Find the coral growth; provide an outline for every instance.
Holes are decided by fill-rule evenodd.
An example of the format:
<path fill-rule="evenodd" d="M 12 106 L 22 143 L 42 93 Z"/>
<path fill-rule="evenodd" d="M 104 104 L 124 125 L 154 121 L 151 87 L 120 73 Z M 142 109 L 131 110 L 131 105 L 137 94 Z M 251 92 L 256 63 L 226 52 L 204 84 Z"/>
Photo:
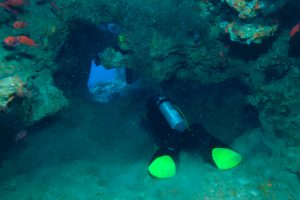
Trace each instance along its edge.
<path fill-rule="evenodd" d="M 23 93 L 24 84 L 22 80 L 19 77 L 15 76 L 9 76 L 11 77 L 7 77 L 0 80 L 0 107 L 3 109 L 7 108 L 8 104 L 13 101 L 16 97 L 22 97 L 24 96 Z"/>

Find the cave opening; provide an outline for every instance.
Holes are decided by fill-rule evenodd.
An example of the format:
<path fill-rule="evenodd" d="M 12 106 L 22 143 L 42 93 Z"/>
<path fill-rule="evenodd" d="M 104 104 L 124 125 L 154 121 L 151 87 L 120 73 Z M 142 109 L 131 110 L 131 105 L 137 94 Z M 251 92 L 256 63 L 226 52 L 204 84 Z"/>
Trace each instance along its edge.
<path fill-rule="evenodd" d="M 69 33 L 65 42 L 60 49 L 57 58 L 56 56 L 56 61 L 59 65 L 59 69 L 54 73 L 54 77 L 55 83 L 58 87 L 64 91 L 66 95 L 70 94 L 75 95 L 81 95 L 87 91 L 86 84 L 88 80 L 91 66 L 91 62 L 95 59 L 98 60 L 98 54 L 106 48 L 109 47 L 117 48 L 117 35 L 113 33 L 106 30 L 101 25 L 93 24 L 83 20 L 77 19 L 69 22 Z"/>
<path fill-rule="evenodd" d="M 177 103 L 179 107 L 183 109 L 190 123 L 199 122 L 203 124 L 214 136 L 229 144 L 233 143 L 235 139 L 244 134 L 250 130 L 260 127 L 260 124 L 258 116 L 258 110 L 248 102 L 247 98 L 250 93 L 250 91 L 247 86 L 237 79 L 233 78 L 220 83 L 212 84 L 200 84 L 196 82 L 179 80 L 175 78 L 163 84 L 164 90 L 168 96 L 173 99 Z"/>

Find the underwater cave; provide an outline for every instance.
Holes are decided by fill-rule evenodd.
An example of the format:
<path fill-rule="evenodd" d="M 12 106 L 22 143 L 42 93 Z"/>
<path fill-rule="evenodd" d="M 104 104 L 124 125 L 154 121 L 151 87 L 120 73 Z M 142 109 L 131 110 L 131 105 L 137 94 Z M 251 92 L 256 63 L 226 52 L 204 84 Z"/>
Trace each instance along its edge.
<path fill-rule="evenodd" d="M 296 200 L 299 195 L 299 147 L 296 142 L 287 143 L 285 138 L 274 134 L 278 130 L 298 130 L 296 118 L 299 107 L 299 41 L 300 32 L 288 42 L 286 25 L 279 31 L 253 43 L 238 37 L 233 40 L 219 25 L 221 21 L 237 19 L 239 25 L 254 23 L 258 28 L 265 18 L 272 18 L 265 21 L 272 21 L 284 7 L 279 7 L 284 0 L 273 1 L 259 0 L 275 6 L 267 11 L 276 13 L 257 12 L 256 8 L 244 19 L 239 18 L 241 10 L 234 7 L 236 0 L 216 1 L 157 1 L 73 1 L 67 2 L 38 0 L 34 7 L 56 11 L 49 13 L 55 20 L 46 27 L 42 36 L 38 57 L 30 48 L 20 51 L 19 46 L 3 46 L 3 52 L 10 51 L 9 56 L 3 56 L 5 62 L 22 65 L 27 82 L 10 82 L 3 84 L 4 80 L 19 80 L 19 73 L 15 79 L 0 76 L 0 92 L 8 88 L 9 95 L 4 98 L 8 103 L 4 109 L 0 106 L 0 200 L 26 199 L 30 200 L 67 199 L 73 200 L 100 199 L 172 199 L 176 200 L 195 199 L 229 200 L 234 199 L 287 199 Z M 63 42 L 57 41 L 56 22 L 66 26 L 64 30 L 67 35 Z M 5 1 L 0 11 L 10 14 L 10 1 Z M 50 56 L 56 55 L 55 60 L 43 59 L 49 50 L 57 51 Z M 20 16 L 27 16 L 32 6 L 24 9 Z M 5 35 L 19 32 L 6 27 Z M 113 58 L 107 67 L 102 61 L 106 58 Z M 126 28 L 113 21 L 103 20 L 117 18 Z M 254 1 L 242 0 L 248 8 Z M 236 29 L 230 33 L 239 36 L 240 31 Z M 23 123 L 32 115 L 31 124 Z M 75 14 L 64 21 L 75 9 Z M 16 57 L 26 58 L 17 61 Z M 289 140 L 293 140 L 291 131 Z"/>
<path fill-rule="evenodd" d="M 182 107 L 187 113 L 188 118 L 193 122 L 198 120 L 202 123 L 226 143 L 231 144 L 234 140 L 245 132 L 259 126 L 258 114 L 254 107 L 249 104 L 246 99 L 249 92 L 248 87 L 236 79 L 232 79 L 216 84 L 210 84 L 202 85 L 197 82 L 180 80 L 175 78 L 172 78 L 154 86 L 148 85 L 136 85 L 141 88 L 130 93 L 128 97 L 131 101 L 138 100 L 137 104 L 145 104 L 147 97 L 151 96 L 151 92 L 161 92 L 167 95 Z M 99 53 L 108 47 L 119 49 L 117 35 L 101 27 L 82 20 L 74 20 L 69 23 L 69 34 L 64 44 L 60 50 L 56 61 L 60 66 L 54 75 L 56 85 L 63 90 L 65 94 L 71 98 L 75 96 L 85 99 L 91 98 L 87 85 L 92 66 L 91 64 L 92 60 L 99 62 Z M 92 103 L 89 100 L 85 103 Z M 256 51 L 254 49 L 249 51 Z"/>

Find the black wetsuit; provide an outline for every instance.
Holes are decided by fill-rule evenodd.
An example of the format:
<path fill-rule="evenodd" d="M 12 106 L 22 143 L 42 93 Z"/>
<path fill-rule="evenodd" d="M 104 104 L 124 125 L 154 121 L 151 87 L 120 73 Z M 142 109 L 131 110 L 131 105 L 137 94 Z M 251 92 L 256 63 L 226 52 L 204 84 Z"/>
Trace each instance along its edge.
<path fill-rule="evenodd" d="M 172 157 L 175 161 L 179 159 L 180 150 L 185 149 L 195 149 L 200 152 L 204 159 L 208 161 L 212 161 L 211 154 L 212 149 L 216 147 L 223 147 L 227 148 L 228 146 L 211 135 L 201 124 L 197 123 L 192 124 L 189 129 L 185 129 L 182 133 L 176 130 L 171 129 L 167 121 L 162 114 L 159 109 L 157 105 L 157 96 L 151 96 L 148 101 L 146 105 L 147 112 L 144 121 L 148 130 L 153 136 L 155 142 L 159 147 L 158 151 L 154 155 L 150 161 L 150 162 L 157 157 L 163 155 L 168 155 Z"/>

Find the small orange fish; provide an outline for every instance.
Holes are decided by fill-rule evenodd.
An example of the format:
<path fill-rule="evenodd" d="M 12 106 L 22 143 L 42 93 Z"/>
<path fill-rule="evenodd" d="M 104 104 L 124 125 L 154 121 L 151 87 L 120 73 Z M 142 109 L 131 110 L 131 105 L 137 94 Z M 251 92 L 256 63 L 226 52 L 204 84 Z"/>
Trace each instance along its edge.
<path fill-rule="evenodd" d="M 297 32 L 298 33 L 300 30 L 300 23 L 299 23 L 295 25 L 291 30 L 289 34 L 291 38 L 295 36 Z"/>
<path fill-rule="evenodd" d="M 26 36 L 17 36 L 16 39 L 18 43 L 23 44 L 29 46 L 38 46 L 35 42 L 35 41 L 30 38 Z"/>
<path fill-rule="evenodd" d="M 5 45 L 10 46 L 16 46 L 18 44 L 18 40 L 14 37 L 13 36 L 9 36 L 5 38 L 3 42 L 4 42 Z"/>
<path fill-rule="evenodd" d="M 26 0 L 5 0 L 7 1 L 2 2 L 8 6 L 19 7 L 20 7 L 26 4 L 27 3 Z"/>
<path fill-rule="evenodd" d="M 27 25 L 27 23 L 22 21 L 15 21 L 13 24 L 13 28 L 17 29 L 21 29 L 26 27 Z"/>

